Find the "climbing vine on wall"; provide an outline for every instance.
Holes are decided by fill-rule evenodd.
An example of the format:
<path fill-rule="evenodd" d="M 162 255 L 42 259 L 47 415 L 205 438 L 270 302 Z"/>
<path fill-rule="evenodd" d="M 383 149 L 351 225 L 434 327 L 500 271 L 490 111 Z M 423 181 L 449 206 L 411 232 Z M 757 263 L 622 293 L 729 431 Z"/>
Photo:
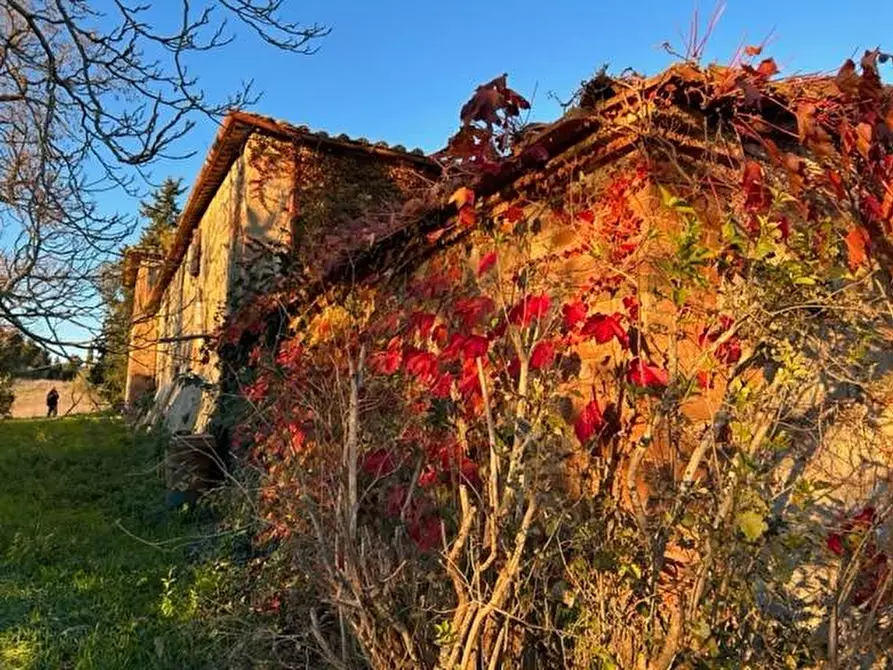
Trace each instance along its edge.
<path fill-rule="evenodd" d="M 274 310 L 256 303 L 234 317 L 226 333 L 248 362 L 241 384 L 247 410 L 236 436 L 237 455 L 260 478 L 258 543 L 275 548 L 279 573 L 276 599 L 307 615 L 313 649 L 329 663 L 349 667 L 361 658 L 375 667 L 496 668 L 510 662 L 552 667 L 715 667 L 744 662 L 756 667 L 796 667 L 879 658 L 890 639 L 891 569 L 878 529 L 890 519 L 890 494 L 875 489 L 848 503 L 823 455 L 840 448 L 857 402 L 871 416 L 893 392 L 880 360 L 890 355 L 890 241 L 893 234 L 893 97 L 878 79 L 878 51 L 845 65 L 835 79 L 774 80 L 778 68 L 752 47 L 746 60 L 726 69 L 680 64 L 647 86 L 637 79 L 624 96 L 598 102 L 587 114 L 606 128 L 603 154 L 554 155 L 540 134 L 523 140 L 515 125 L 527 103 L 500 78 L 481 87 L 462 113 L 463 128 L 450 144 L 448 219 L 423 239 L 427 247 L 400 273 L 374 267 L 341 285 L 277 296 Z M 533 187 L 495 194 L 486 180 L 532 162 L 547 165 Z M 889 436 L 874 428 L 859 449 L 875 460 L 893 457 Z M 693 119 L 711 130 L 711 145 L 680 141 Z M 289 573 L 309 580 L 311 592 L 288 593 Z"/>

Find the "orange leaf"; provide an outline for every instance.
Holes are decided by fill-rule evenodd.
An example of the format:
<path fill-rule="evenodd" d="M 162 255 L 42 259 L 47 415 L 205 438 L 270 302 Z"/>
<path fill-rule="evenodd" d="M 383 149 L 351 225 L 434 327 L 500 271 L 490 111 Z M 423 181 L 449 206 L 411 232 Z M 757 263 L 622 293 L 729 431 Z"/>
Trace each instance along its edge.
<path fill-rule="evenodd" d="M 751 46 L 753 45 L 745 47 L 744 51 L 747 56 L 759 56 L 762 52 L 762 46 Z"/>
<path fill-rule="evenodd" d="M 869 246 L 869 238 L 866 230 L 860 226 L 854 226 L 850 231 L 845 238 L 848 256 L 848 263 L 851 270 L 855 270 L 867 262 Z"/>
<path fill-rule="evenodd" d="M 475 195 L 473 191 L 466 187 L 460 187 L 452 194 L 448 202 L 455 205 L 457 209 L 462 209 L 466 204 L 470 205 L 474 203 Z"/>
<path fill-rule="evenodd" d="M 464 207 L 460 209 L 459 218 L 459 222 L 462 227 L 467 228 L 476 224 L 476 211 L 471 207 Z"/>
<path fill-rule="evenodd" d="M 827 173 L 827 177 L 834 190 L 836 197 L 840 200 L 844 200 L 846 196 L 846 192 L 844 187 L 843 180 L 839 172 L 829 169 Z"/>
<path fill-rule="evenodd" d="M 883 221 L 888 222 L 891 220 L 891 215 L 893 215 L 893 190 L 888 188 L 883 199 L 881 211 L 881 217 Z"/>
<path fill-rule="evenodd" d="M 856 130 L 856 146 L 861 155 L 867 160 L 869 156 L 873 134 L 873 127 L 868 123 L 862 122 L 857 125 Z"/>

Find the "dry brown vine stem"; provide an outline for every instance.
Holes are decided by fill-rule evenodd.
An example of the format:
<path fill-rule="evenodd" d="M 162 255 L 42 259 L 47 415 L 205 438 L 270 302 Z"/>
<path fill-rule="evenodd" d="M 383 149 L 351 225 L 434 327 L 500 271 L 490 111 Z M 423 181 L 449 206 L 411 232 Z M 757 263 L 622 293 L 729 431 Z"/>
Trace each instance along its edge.
<path fill-rule="evenodd" d="M 760 445 L 770 430 L 775 424 L 774 418 L 781 410 L 781 405 L 774 406 L 770 401 L 767 407 L 759 412 L 755 431 L 743 453 L 747 456 L 751 456 Z M 712 543 L 708 540 L 707 548 L 698 571 L 698 576 L 691 594 L 687 610 L 690 618 L 694 616 L 701 599 L 709 571 L 712 567 L 713 554 Z M 728 515 L 734 502 L 738 477 L 736 470 L 731 471 L 720 497 L 720 504 L 713 518 L 711 526 L 714 532 L 718 531 L 722 523 Z M 766 398 L 775 399 L 781 382 L 776 378 L 763 392 Z"/>
<path fill-rule="evenodd" d="M 474 670 L 471 664 L 480 644 L 479 635 L 481 628 L 496 608 L 501 608 L 510 587 L 516 575 L 529 530 L 537 509 L 536 496 L 533 492 L 528 497 L 527 507 L 519 529 L 515 535 L 513 552 L 505 565 L 500 571 L 495 583 L 491 597 L 475 614 L 468 631 L 467 635 L 457 641 L 449 660 L 447 667 L 459 670 Z M 455 665 L 461 652 L 461 663 Z"/>
<path fill-rule="evenodd" d="M 347 433 L 344 451 L 344 465 L 347 471 L 348 483 L 347 513 L 349 537 L 350 541 L 354 542 L 356 538 L 356 531 L 358 504 L 357 491 L 357 476 L 359 425 L 359 396 L 365 356 L 365 345 L 361 345 L 356 361 L 348 354 L 350 382 L 350 397 L 348 410 Z"/>
<path fill-rule="evenodd" d="M 499 461 L 497 450 L 497 439 L 495 425 L 493 418 L 487 381 L 480 358 L 476 358 L 476 365 L 481 388 L 487 428 L 489 451 L 490 470 L 488 479 L 489 495 L 493 520 L 490 524 L 491 532 L 489 536 L 490 546 L 495 548 L 495 525 L 498 514 L 498 495 Z"/>

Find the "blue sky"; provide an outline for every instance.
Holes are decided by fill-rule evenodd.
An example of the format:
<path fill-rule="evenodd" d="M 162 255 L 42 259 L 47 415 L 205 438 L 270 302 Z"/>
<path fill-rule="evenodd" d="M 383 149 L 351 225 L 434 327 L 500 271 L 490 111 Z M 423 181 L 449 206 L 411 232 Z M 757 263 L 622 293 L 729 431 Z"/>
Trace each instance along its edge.
<path fill-rule="evenodd" d="M 548 3 L 519 0 L 509 3 L 459 1 L 409 0 L 288 0 L 289 15 L 305 23 L 317 22 L 332 26 L 332 33 L 319 42 L 319 52 L 312 56 L 285 55 L 258 46 L 251 37 L 243 34 L 234 46 L 198 64 L 195 70 L 208 92 L 222 96 L 238 81 L 252 79 L 264 94 L 255 111 L 336 134 L 341 133 L 433 151 L 441 147 L 458 126 L 458 110 L 477 85 L 507 71 L 511 86 L 534 101 L 533 119 L 550 121 L 561 113 L 550 93 L 565 99 L 600 65 L 607 62 L 614 72 L 630 67 L 645 74 L 655 74 L 673 60 L 659 47 L 664 40 L 680 46 L 697 4 L 684 0 L 629 0 L 622 2 L 567 0 Z M 835 70 L 843 60 L 864 48 L 883 47 L 893 50 L 890 28 L 893 24 L 893 3 L 872 3 L 871 10 L 861 10 L 846 0 L 729 0 L 708 45 L 707 60 L 728 61 L 739 46 L 771 39 L 765 53 L 774 57 L 783 74 Z M 160 178 L 171 172 L 191 184 L 217 128 L 204 120 L 184 144 L 198 153 L 193 159 L 156 166 L 153 176 Z M 699 3 L 700 23 L 705 24 L 715 4 Z"/>
<path fill-rule="evenodd" d="M 253 78 L 265 94 L 257 110 L 316 128 L 436 150 L 458 124 L 458 110 L 477 84 L 508 71 L 511 85 L 529 97 L 535 93 L 535 116 L 553 119 L 560 110 L 547 96 L 552 91 L 564 98 L 597 67 L 606 61 L 616 71 L 628 67 L 653 75 L 671 61 L 659 46 L 664 40 L 679 44 L 696 5 L 684 0 L 607 2 L 571 0 L 548 3 L 519 0 L 509 3 L 382 0 L 378 2 L 334 0 L 291 1 L 289 11 L 302 21 L 318 21 L 334 28 L 313 57 L 299 57 L 256 51 L 249 58 L 239 45 L 216 58 L 201 74 L 209 91 L 223 92 L 236 80 Z M 729 60 L 738 45 L 756 43 L 773 34 L 767 53 L 775 57 L 784 74 L 834 69 L 857 49 L 875 47 L 892 38 L 893 3 L 872 3 L 872 10 L 857 10 L 850 1 L 730 0 L 709 43 L 708 58 L 720 61 Z M 211 140 L 212 128 L 201 128 L 193 139 L 206 146 Z M 699 15 L 705 23 L 714 5 L 702 4 Z"/>
<path fill-rule="evenodd" d="M 333 32 L 319 42 L 317 55 L 301 56 L 278 53 L 242 31 L 234 45 L 192 64 L 192 70 L 208 93 L 221 99 L 241 81 L 252 79 L 264 95 L 254 111 L 318 129 L 434 151 L 458 128 L 458 111 L 478 84 L 508 72 L 510 85 L 533 101 L 532 120 L 552 120 L 561 112 L 551 93 L 564 100 L 601 65 L 607 62 L 614 73 L 630 67 L 646 75 L 658 72 L 673 60 L 659 45 L 666 40 L 681 49 L 696 6 L 703 26 L 716 5 L 685 0 L 628 0 L 622 3 L 580 0 L 491 2 L 423 0 L 285 0 L 291 20 L 329 25 Z M 728 62 L 740 46 L 770 40 L 764 54 L 774 57 L 783 74 L 836 70 L 846 58 L 878 46 L 893 51 L 893 2 L 873 3 L 869 11 L 844 0 L 729 0 L 706 48 L 706 61 Z M 172 174 L 191 186 L 216 131 L 214 122 L 204 118 L 179 148 L 197 152 L 191 159 L 158 164 L 151 170 L 154 182 Z M 102 209 L 134 213 L 137 202 L 110 192 L 101 203 Z M 164 21 L 164 3 L 153 7 Z"/>

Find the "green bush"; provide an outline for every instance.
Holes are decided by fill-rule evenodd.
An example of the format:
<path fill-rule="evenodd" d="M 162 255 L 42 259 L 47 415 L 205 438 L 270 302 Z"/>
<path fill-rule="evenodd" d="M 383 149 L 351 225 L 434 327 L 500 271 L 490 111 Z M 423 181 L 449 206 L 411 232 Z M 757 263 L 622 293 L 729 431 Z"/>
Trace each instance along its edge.
<path fill-rule="evenodd" d="M 0 419 L 7 418 L 11 413 L 13 403 L 15 399 L 15 395 L 13 391 L 13 382 L 12 378 L 6 375 L 0 375 Z"/>

